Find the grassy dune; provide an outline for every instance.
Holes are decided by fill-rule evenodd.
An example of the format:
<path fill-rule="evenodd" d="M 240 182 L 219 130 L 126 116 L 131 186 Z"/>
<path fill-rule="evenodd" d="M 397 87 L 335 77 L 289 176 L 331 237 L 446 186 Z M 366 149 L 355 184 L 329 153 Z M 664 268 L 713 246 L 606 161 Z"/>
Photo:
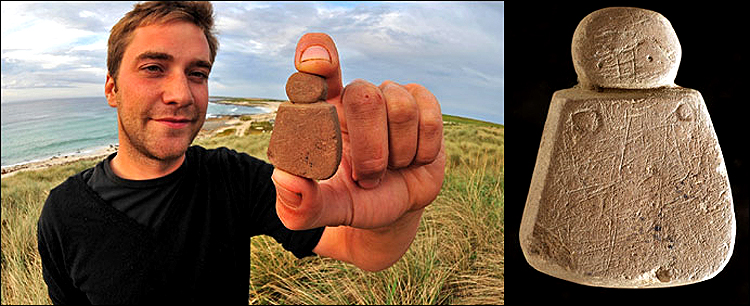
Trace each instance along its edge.
<path fill-rule="evenodd" d="M 416 239 L 402 259 L 390 268 L 376 273 L 364 272 L 353 266 L 326 258 L 315 257 L 298 260 L 279 246 L 272 238 L 262 236 L 251 239 L 251 276 L 249 286 L 249 303 L 254 304 L 504 304 L 504 213 L 504 126 L 453 116 L 444 116 L 447 165 L 445 181 L 440 195 L 425 211 Z M 2 180 L 2 304 L 50 304 L 41 275 L 41 264 L 36 248 L 36 222 L 49 190 L 74 173 L 94 165 L 97 161 L 82 162 L 35 171 L 21 172 Z M 265 151 L 270 137 L 269 133 L 256 133 L 241 137 L 221 136 L 200 140 L 195 143 L 208 148 L 224 146 L 248 153 L 266 160 Z"/>

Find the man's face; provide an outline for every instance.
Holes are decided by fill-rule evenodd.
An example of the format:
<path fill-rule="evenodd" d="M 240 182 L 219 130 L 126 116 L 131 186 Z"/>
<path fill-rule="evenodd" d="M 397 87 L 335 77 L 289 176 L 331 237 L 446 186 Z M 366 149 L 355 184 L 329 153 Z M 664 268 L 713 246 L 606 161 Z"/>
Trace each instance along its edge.
<path fill-rule="evenodd" d="M 184 22 L 173 22 L 166 24 L 156 24 L 137 28 L 131 43 L 124 52 L 116 84 L 113 88 L 108 77 L 106 89 L 109 104 L 118 109 L 118 116 L 120 147 L 127 146 L 150 159 L 167 160 L 180 158 L 184 153 L 203 125 L 208 101 L 208 91 L 207 80 L 211 67 L 209 46 L 201 29 L 192 23 Z"/>

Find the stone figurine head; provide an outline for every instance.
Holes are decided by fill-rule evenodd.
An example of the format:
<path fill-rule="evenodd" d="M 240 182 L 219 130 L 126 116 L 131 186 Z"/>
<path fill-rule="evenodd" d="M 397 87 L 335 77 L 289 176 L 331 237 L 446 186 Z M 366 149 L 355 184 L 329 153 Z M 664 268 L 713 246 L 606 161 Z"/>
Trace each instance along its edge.
<path fill-rule="evenodd" d="M 681 57 L 681 47 L 675 32 L 668 20 L 659 13 L 644 9 L 624 7 L 613 7 L 595 11 L 584 18 L 576 28 L 572 43 L 572 56 L 579 83 L 584 88 L 614 88 L 637 89 L 673 86 Z"/>

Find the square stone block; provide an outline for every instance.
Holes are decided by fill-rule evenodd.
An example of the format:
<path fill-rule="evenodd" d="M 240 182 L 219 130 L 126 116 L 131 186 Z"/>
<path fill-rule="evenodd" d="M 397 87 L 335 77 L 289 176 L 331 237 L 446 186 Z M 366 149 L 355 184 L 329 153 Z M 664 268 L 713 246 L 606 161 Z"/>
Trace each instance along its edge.
<path fill-rule="evenodd" d="M 272 134 L 267 153 L 270 162 L 278 168 L 296 175 L 312 179 L 321 180 L 330 178 L 337 171 L 341 158 L 342 144 L 340 127 L 335 106 L 322 101 L 314 103 L 297 104 L 288 102 L 282 103 L 278 109 Z"/>

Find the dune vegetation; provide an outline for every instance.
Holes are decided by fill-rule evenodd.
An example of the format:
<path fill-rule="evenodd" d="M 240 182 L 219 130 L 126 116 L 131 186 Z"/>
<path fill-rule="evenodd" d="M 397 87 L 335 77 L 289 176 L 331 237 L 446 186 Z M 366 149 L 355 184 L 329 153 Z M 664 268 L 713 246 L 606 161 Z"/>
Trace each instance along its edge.
<path fill-rule="evenodd" d="M 365 272 L 351 265 L 327 258 L 311 257 L 298 260 L 269 237 L 261 236 L 251 238 L 251 275 L 248 287 L 250 304 L 504 304 L 504 126 L 453 116 L 443 116 L 447 158 L 445 181 L 440 195 L 425 211 L 415 240 L 403 258 L 391 267 L 379 272 Z M 50 190 L 71 175 L 94 165 L 98 162 L 89 160 L 33 171 L 24 171 L 2 179 L 2 304 L 50 304 L 46 286 L 41 275 L 41 262 L 37 251 L 36 224 L 43 204 Z M 224 146 L 267 160 L 265 153 L 271 134 L 252 130 L 241 137 L 228 132 L 197 140 L 196 144 L 209 148 Z"/>

